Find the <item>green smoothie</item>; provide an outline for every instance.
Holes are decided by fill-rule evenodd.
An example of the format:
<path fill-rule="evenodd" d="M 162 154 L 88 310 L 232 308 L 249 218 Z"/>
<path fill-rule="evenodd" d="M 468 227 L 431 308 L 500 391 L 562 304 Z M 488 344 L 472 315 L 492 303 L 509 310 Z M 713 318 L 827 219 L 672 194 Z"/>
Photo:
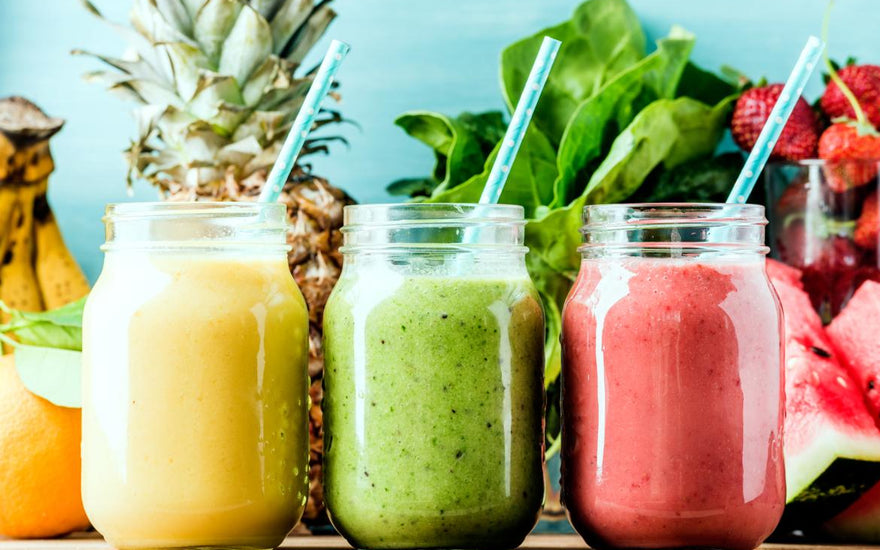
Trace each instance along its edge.
<path fill-rule="evenodd" d="M 506 278 L 403 276 L 343 276 L 328 302 L 324 318 L 326 366 L 324 407 L 325 449 L 325 497 L 333 524 L 354 546 L 364 548 L 515 548 L 535 524 L 543 499 L 542 454 L 543 372 L 543 316 L 539 299 L 528 276 Z"/>

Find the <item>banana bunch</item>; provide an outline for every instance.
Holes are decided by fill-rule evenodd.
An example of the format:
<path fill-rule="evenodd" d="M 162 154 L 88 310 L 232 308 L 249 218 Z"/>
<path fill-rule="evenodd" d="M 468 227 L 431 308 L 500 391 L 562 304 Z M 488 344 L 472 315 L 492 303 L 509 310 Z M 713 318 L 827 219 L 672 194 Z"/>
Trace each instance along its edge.
<path fill-rule="evenodd" d="M 35 104 L 19 97 L 0 99 L 0 300 L 13 309 L 32 311 L 56 308 L 84 296 L 89 290 L 87 280 L 66 247 L 47 199 L 48 177 L 55 167 L 49 149 L 49 138 L 62 128 L 63 120 L 46 116 Z"/>

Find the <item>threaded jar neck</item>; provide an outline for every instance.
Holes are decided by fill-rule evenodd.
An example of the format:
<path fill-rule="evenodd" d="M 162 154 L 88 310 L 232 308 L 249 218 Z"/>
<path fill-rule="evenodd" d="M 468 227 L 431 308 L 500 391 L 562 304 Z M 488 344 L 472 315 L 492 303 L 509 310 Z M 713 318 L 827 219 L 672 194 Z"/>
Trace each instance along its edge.
<path fill-rule="evenodd" d="M 344 254 L 397 253 L 507 253 L 525 254 L 524 237 L 525 218 L 523 208 L 519 206 L 445 203 L 416 203 L 410 204 L 359 205 L 346 206 L 344 212 L 344 245 L 341 249 Z"/>
<path fill-rule="evenodd" d="M 740 254 L 755 254 L 764 255 L 770 250 L 764 244 L 765 219 L 763 206 L 747 204 L 698 203 L 643 203 L 639 204 L 615 204 L 586 206 L 584 210 L 584 224 L 581 230 L 585 242 L 579 249 L 584 257 L 609 255 L 675 257 Z"/>
<path fill-rule="evenodd" d="M 101 249 L 105 251 L 128 250 L 209 250 L 271 253 L 286 252 L 289 248 L 287 244 L 288 225 L 285 205 L 277 203 L 237 202 L 147 202 L 108 204 L 104 215 L 106 241 Z"/>

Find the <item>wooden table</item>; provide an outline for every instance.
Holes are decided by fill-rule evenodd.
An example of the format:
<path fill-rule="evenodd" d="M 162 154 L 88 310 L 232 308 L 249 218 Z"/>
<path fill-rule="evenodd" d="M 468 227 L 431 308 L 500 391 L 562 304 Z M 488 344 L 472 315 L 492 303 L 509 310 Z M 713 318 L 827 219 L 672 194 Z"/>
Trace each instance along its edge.
<path fill-rule="evenodd" d="M 0 538 L 0 550 L 106 550 L 110 548 L 101 538 L 94 534 L 82 534 L 60 539 L 44 540 L 12 540 Z M 524 550 L 553 550 L 584 549 L 588 547 L 577 535 L 530 535 L 521 547 Z M 293 536 L 287 538 L 280 548 L 296 550 L 337 550 L 348 549 L 351 547 L 339 536 Z M 851 545 L 844 546 L 832 545 L 806 545 L 766 544 L 759 550 L 879 550 L 879 546 Z"/>

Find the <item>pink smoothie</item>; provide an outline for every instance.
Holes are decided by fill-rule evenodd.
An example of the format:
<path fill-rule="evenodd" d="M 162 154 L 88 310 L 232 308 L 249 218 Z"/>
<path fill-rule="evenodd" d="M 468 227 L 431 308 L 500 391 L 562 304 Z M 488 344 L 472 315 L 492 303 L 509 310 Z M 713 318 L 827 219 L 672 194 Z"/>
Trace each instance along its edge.
<path fill-rule="evenodd" d="M 594 547 L 631 548 L 707 547 L 739 550 L 756 548 L 775 528 L 784 507 L 785 489 L 781 431 L 784 405 L 781 364 L 780 317 L 777 301 L 764 272 L 764 259 L 710 260 L 629 257 L 617 259 L 585 259 L 563 312 L 563 498 L 574 527 Z"/>

